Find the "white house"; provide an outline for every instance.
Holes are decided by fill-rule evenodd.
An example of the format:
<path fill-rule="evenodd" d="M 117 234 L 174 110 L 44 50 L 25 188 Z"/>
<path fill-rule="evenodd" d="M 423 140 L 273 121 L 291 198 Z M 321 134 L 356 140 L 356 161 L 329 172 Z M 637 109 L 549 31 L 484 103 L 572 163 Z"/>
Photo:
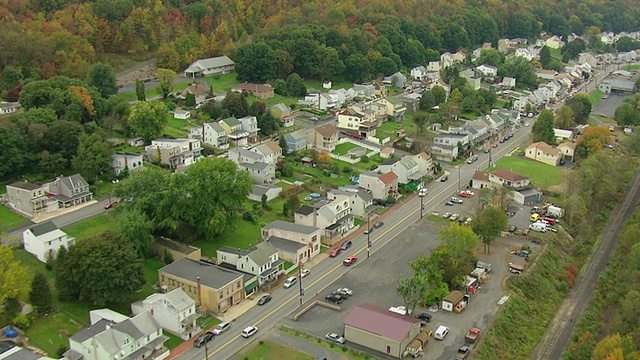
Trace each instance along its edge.
<path fill-rule="evenodd" d="M 258 286 L 277 278 L 277 274 L 284 262 L 279 258 L 277 249 L 271 244 L 263 241 L 258 243 L 247 251 L 242 249 L 226 246 L 222 247 L 216 251 L 216 258 L 219 264 L 228 264 L 235 267 L 236 270 L 254 275 L 258 278 Z"/>
<path fill-rule="evenodd" d="M 546 40 L 545 43 L 546 46 L 552 49 L 558 49 L 562 48 L 565 44 L 561 39 L 561 38 L 555 35 Z"/>
<path fill-rule="evenodd" d="M 259 129 L 258 127 L 257 118 L 254 116 L 246 116 L 241 118 L 238 119 L 242 126 L 242 128 L 245 132 L 249 133 L 249 137 L 254 139 L 257 138 Z"/>
<path fill-rule="evenodd" d="M 19 102 L 0 102 L 0 114 L 9 114 L 15 112 L 21 107 Z"/>
<path fill-rule="evenodd" d="M 263 159 L 263 162 L 275 165 L 282 154 L 282 149 L 277 142 L 271 140 L 254 147 L 249 150 L 262 155 Z"/>
<path fill-rule="evenodd" d="M 483 74 L 483 76 L 497 76 L 497 74 L 498 68 L 494 66 L 486 64 L 485 64 L 478 66 L 476 69 L 477 71 Z"/>
<path fill-rule="evenodd" d="M 143 170 L 143 155 L 134 153 L 117 153 L 112 155 L 112 168 L 114 168 L 116 175 L 119 176 L 121 172 L 125 169 L 129 171 Z"/>
<path fill-rule="evenodd" d="M 331 238 L 337 235 L 344 234 L 354 227 L 353 210 L 352 205 L 347 196 L 338 196 L 334 199 L 319 201 L 312 206 L 303 205 L 294 213 L 294 220 L 296 224 L 304 225 L 324 229 L 324 236 Z"/>
<path fill-rule="evenodd" d="M 178 336 L 184 340 L 187 340 L 197 334 L 200 330 L 196 322 L 199 315 L 196 311 L 195 300 L 189 297 L 181 287 L 179 287 L 167 293 L 156 293 L 149 296 L 144 300 L 135 302 L 131 304 L 131 311 L 135 316 L 147 311 L 155 319 L 162 328 Z"/>
<path fill-rule="evenodd" d="M 184 76 L 192 78 L 222 74 L 227 74 L 233 71 L 235 64 L 231 59 L 225 56 L 211 58 L 198 60 L 191 64 L 184 72 Z"/>
<path fill-rule="evenodd" d="M 48 259 L 55 259 L 56 254 L 60 247 L 68 248 L 75 244 L 75 238 L 69 236 L 64 232 L 56 227 L 56 225 L 51 221 L 47 221 L 24 231 L 23 236 L 24 249 L 33 255 L 42 262 L 46 263 Z"/>
<path fill-rule="evenodd" d="M 420 66 L 412 68 L 410 74 L 413 79 L 417 80 L 422 81 L 427 72 L 427 69 L 423 66 Z"/>
<path fill-rule="evenodd" d="M 229 146 L 229 139 L 225 130 L 222 126 L 215 122 L 208 122 L 210 123 L 205 123 L 201 126 L 197 126 L 190 129 L 188 137 L 190 139 L 200 140 L 204 143 L 217 147 L 221 149 L 227 149 Z"/>

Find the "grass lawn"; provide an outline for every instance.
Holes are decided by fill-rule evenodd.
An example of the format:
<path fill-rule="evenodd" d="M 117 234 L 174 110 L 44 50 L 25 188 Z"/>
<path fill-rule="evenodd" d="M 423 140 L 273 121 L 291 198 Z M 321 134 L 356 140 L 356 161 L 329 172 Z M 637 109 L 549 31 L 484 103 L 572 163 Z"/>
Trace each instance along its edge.
<path fill-rule="evenodd" d="M 337 145 L 334 150 L 333 153 L 339 155 L 346 155 L 350 149 L 353 149 L 361 147 L 357 145 L 349 142 L 348 142 Z"/>
<path fill-rule="evenodd" d="M 282 359 L 295 360 L 312 360 L 316 357 L 284 346 L 274 342 L 268 341 L 260 341 L 256 346 L 245 352 L 242 358 L 251 360 L 255 359 L 266 360 L 278 360 Z"/>
<path fill-rule="evenodd" d="M 562 62 L 562 56 L 561 49 L 555 49 L 549 48 L 551 57 L 556 59 L 561 62 Z"/>
<path fill-rule="evenodd" d="M 231 87 L 242 82 L 236 79 L 237 74 L 234 71 L 233 73 L 216 76 L 208 77 L 204 77 L 204 79 L 212 88 L 213 92 L 225 94 L 230 91 Z"/>
<path fill-rule="evenodd" d="M 530 160 L 512 156 L 506 156 L 497 161 L 495 168 L 488 169 L 491 172 L 498 168 L 502 168 L 530 177 L 535 187 L 539 187 L 547 189 L 551 186 L 560 184 L 564 177 L 566 170 L 562 168 L 549 165 Z"/>
<path fill-rule="evenodd" d="M 626 70 L 632 72 L 637 70 L 640 69 L 640 65 L 638 64 L 634 64 L 636 65 L 628 65 L 623 68 Z"/>
<path fill-rule="evenodd" d="M 12 211 L 4 205 L 0 205 L 0 230 L 6 232 L 30 223 L 30 220 Z"/>
<path fill-rule="evenodd" d="M 594 105 L 599 101 L 604 93 L 602 91 L 598 90 L 595 91 L 589 94 L 589 99 L 591 104 Z"/>
<path fill-rule="evenodd" d="M 30 328 L 26 331 L 26 335 L 29 339 L 30 344 L 45 351 L 51 357 L 57 357 L 59 348 L 68 347 L 68 337 L 80 330 L 83 326 L 72 320 L 65 314 L 61 312 L 55 312 L 55 313 L 35 319 Z"/>
<path fill-rule="evenodd" d="M 316 178 L 321 179 L 337 187 L 347 185 L 352 185 L 348 175 L 344 174 L 337 178 L 332 178 L 329 176 L 325 176 L 320 169 L 316 168 L 308 167 L 301 165 L 303 164 L 296 163 L 294 166 L 295 171 L 305 174 L 309 175 Z M 343 164 L 347 164 L 346 162 L 339 162 Z M 347 166 L 352 166 L 348 164 Z"/>
<path fill-rule="evenodd" d="M 395 122 L 387 121 L 382 124 L 381 126 L 376 129 L 376 137 L 379 139 L 384 139 L 388 137 L 393 141 L 397 139 L 397 131 L 404 128 L 403 124 Z"/>
<path fill-rule="evenodd" d="M 108 230 L 114 230 L 118 228 L 116 223 L 108 218 L 105 214 L 84 220 L 64 228 L 62 230 L 70 236 L 75 237 L 77 242 L 104 232 Z"/>
<path fill-rule="evenodd" d="M 181 92 L 193 82 L 190 81 L 186 81 L 182 82 L 176 83 L 173 84 L 172 93 L 179 93 Z M 160 96 L 162 95 L 158 86 L 156 86 L 152 88 L 145 91 L 146 97 L 148 99 L 155 96 Z M 133 94 L 135 95 L 135 91 Z"/>
<path fill-rule="evenodd" d="M 184 342 L 182 339 L 166 331 L 163 331 L 163 334 L 169 338 L 164 344 L 169 349 L 173 349 L 175 348 Z"/>
<path fill-rule="evenodd" d="M 320 91 L 327 91 L 333 89 L 347 89 L 351 88 L 355 84 L 348 82 L 332 82 L 332 88 L 330 89 L 324 89 L 321 84 L 320 81 L 316 80 L 306 80 L 305 83 L 307 89 L 314 89 Z"/>

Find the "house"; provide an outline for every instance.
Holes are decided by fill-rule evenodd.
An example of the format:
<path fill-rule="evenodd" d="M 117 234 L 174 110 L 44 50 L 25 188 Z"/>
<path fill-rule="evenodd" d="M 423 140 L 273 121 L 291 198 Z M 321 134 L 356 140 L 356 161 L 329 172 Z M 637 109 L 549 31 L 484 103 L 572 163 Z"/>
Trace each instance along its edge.
<path fill-rule="evenodd" d="M 420 333 L 421 327 L 421 320 L 411 316 L 405 316 L 391 312 L 386 309 L 365 303 L 357 305 L 353 308 L 344 320 L 344 338 L 350 342 L 396 358 L 402 358 L 406 348 L 413 339 Z"/>
<path fill-rule="evenodd" d="M 206 144 L 214 146 L 221 149 L 227 149 L 229 146 L 229 138 L 224 128 L 219 124 L 215 122 L 209 122 L 202 124 L 202 126 L 197 126 L 190 129 L 188 137 L 190 139 L 199 140 Z"/>
<path fill-rule="evenodd" d="M 494 66 L 485 64 L 484 64 L 477 67 L 476 70 L 482 74 L 484 76 L 488 76 L 490 77 L 497 76 L 497 72 L 498 68 Z"/>
<path fill-rule="evenodd" d="M 248 196 L 249 200 L 260 202 L 262 201 L 262 196 L 266 196 L 267 201 L 270 201 L 274 199 L 279 196 L 280 192 L 282 191 L 282 187 L 278 186 L 268 185 L 253 185 L 252 192 Z"/>
<path fill-rule="evenodd" d="M 561 38 L 555 35 L 552 36 L 545 41 L 545 45 L 548 47 L 552 49 L 558 49 L 562 48 L 565 44 L 561 39 Z"/>
<path fill-rule="evenodd" d="M 348 132 L 357 134 L 364 137 L 375 136 L 376 123 L 374 117 L 370 115 L 369 119 L 365 116 L 351 108 L 347 108 L 338 113 L 338 127 L 347 130 Z M 373 111 L 368 109 L 363 109 L 363 111 L 369 111 L 373 116 Z"/>
<path fill-rule="evenodd" d="M 637 88 L 635 82 L 630 80 L 626 80 L 623 78 L 607 78 L 598 83 L 598 89 L 606 94 L 612 94 L 610 93 L 619 94 L 631 94 L 635 92 Z"/>
<path fill-rule="evenodd" d="M 194 95 L 195 99 L 195 104 L 197 105 L 202 103 L 211 93 L 210 88 L 206 86 L 199 83 L 190 85 L 182 91 L 178 97 L 178 98 L 182 99 L 186 99 L 188 93 Z"/>
<path fill-rule="evenodd" d="M 594 67 L 598 65 L 598 60 L 596 56 L 593 53 L 589 52 L 583 52 L 578 54 L 577 61 L 579 64 L 587 63 L 592 67 Z"/>
<path fill-rule="evenodd" d="M 173 114 L 175 119 L 181 119 L 185 120 L 190 118 L 191 116 L 190 111 L 184 110 L 175 110 Z"/>
<path fill-rule="evenodd" d="M 557 149 L 562 152 L 562 154 L 563 158 L 568 160 L 570 161 L 574 161 L 575 159 L 574 158 L 575 154 L 576 144 L 572 142 L 563 142 L 557 146 Z"/>
<path fill-rule="evenodd" d="M 479 189 L 490 188 L 491 184 L 489 180 L 489 173 L 482 171 L 477 170 L 472 177 L 471 183 L 471 187 L 474 189 Z"/>
<path fill-rule="evenodd" d="M 390 76 L 383 78 L 383 82 L 385 85 L 392 86 L 400 88 L 404 88 L 406 86 L 407 80 L 406 76 L 400 72 L 396 72 Z"/>
<path fill-rule="evenodd" d="M 242 126 L 242 130 L 249 133 L 249 141 L 254 142 L 258 141 L 258 133 L 259 131 L 257 119 L 255 116 L 246 116 L 238 119 Z"/>
<path fill-rule="evenodd" d="M 527 189 L 531 187 L 531 181 L 528 177 L 509 171 L 505 169 L 496 169 L 495 171 L 489 174 L 489 181 L 493 187 L 497 187 L 502 186 L 509 188 L 513 190 L 518 190 Z"/>
<path fill-rule="evenodd" d="M 442 62 L 440 61 L 430 61 L 427 65 L 426 71 L 430 73 L 438 73 L 443 69 Z"/>
<path fill-rule="evenodd" d="M 384 148 L 380 150 L 380 157 L 384 159 L 388 159 L 394 156 L 395 152 L 395 149 L 392 147 L 384 147 Z"/>
<path fill-rule="evenodd" d="M 149 162 L 159 162 L 162 164 L 168 165 L 173 169 L 181 169 L 190 165 L 203 158 L 201 143 L 199 140 L 191 139 L 154 139 L 152 143 L 145 148 L 145 155 Z"/>
<path fill-rule="evenodd" d="M 558 166 L 561 162 L 563 157 L 562 152 L 558 149 L 549 145 L 544 142 L 537 142 L 531 144 L 526 148 L 525 153 L 526 157 L 546 164 L 554 166 Z"/>
<path fill-rule="evenodd" d="M 294 126 L 295 124 L 295 119 L 293 115 L 284 115 L 286 116 L 282 117 L 282 126 L 286 128 L 289 127 Z"/>
<path fill-rule="evenodd" d="M 143 138 L 139 137 L 135 137 L 127 140 L 127 143 L 131 146 L 135 147 L 139 147 L 144 146 L 144 142 Z"/>
<path fill-rule="evenodd" d="M 233 144 L 235 146 L 243 146 L 247 145 L 248 141 L 249 133 L 243 129 L 242 124 L 239 120 L 234 117 L 230 117 L 218 121 L 218 123 L 224 130 L 228 138 Z"/>
<path fill-rule="evenodd" d="M 370 172 L 360 174 L 359 183 L 360 187 L 370 191 L 374 199 L 386 199 L 391 196 L 397 198 L 398 194 L 398 176 L 392 171 L 387 173 L 381 174 Z"/>
<path fill-rule="evenodd" d="M 298 100 L 298 103 L 301 107 L 317 109 L 318 110 L 326 110 L 328 106 L 329 100 L 327 97 L 323 96 L 323 93 L 316 91 L 312 91 L 305 96 L 304 100 Z"/>
<path fill-rule="evenodd" d="M 419 66 L 411 69 L 410 74 L 413 79 L 420 81 L 422 81 L 425 76 L 427 72 L 427 69 L 423 66 Z"/>
<path fill-rule="evenodd" d="M 75 244 L 75 238 L 69 236 L 64 232 L 56 227 L 56 226 L 52 221 L 48 221 L 34 226 L 28 229 L 23 232 L 23 240 L 24 250 L 30 253 L 43 263 L 46 263 L 50 260 L 55 259 L 58 250 L 62 247 L 66 249 Z"/>
<path fill-rule="evenodd" d="M 339 131 L 337 126 L 329 124 L 328 124 L 315 128 L 307 134 L 307 146 L 310 146 L 318 150 L 332 152 L 335 148 L 338 143 L 339 137 Z"/>
<path fill-rule="evenodd" d="M 79 174 L 75 174 L 70 176 L 62 176 L 57 178 L 52 182 L 47 184 L 49 193 L 54 194 L 53 198 L 58 201 L 58 208 L 65 209 L 73 206 L 77 206 L 92 201 L 92 194 L 89 190 L 89 185 L 83 177 Z"/>
<path fill-rule="evenodd" d="M 10 207 L 24 215 L 32 218 L 47 214 L 51 212 L 59 209 L 57 201 L 53 199 L 49 191 L 48 186 L 25 182 L 15 182 L 6 186 L 6 195 L 7 203 Z"/>
<path fill-rule="evenodd" d="M 17 110 L 21 108 L 20 103 L 18 102 L 0 102 L 0 115 L 8 114 L 16 112 Z"/>
<path fill-rule="evenodd" d="M 216 252 L 216 258 L 219 265 L 224 266 L 224 264 L 231 265 L 236 270 L 254 275 L 258 280 L 258 287 L 266 283 L 276 280 L 279 272 L 285 262 L 279 259 L 277 249 L 271 244 L 265 241 L 261 241 L 254 246 L 247 250 L 225 246 L 219 248 Z"/>
<path fill-rule="evenodd" d="M 386 105 L 386 114 L 391 117 L 393 121 L 401 121 L 404 119 L 404 115 L 407 109 L 404 105 L 403 101 L 399 97 L 393 96 L 395 97 L 387 97 L 389 98 L 379 100 L 379 103 Z"/>
<path fill-rule="evenodd" d="M 531 61 L 537 57 L 535 52 L 528 48 L 517 48 L 515 52 L 515 56 L 523 57 L 529 61 Z"/>
<path fill-rule="evenodd" d="M 382 81 L 378 80 L 374 80 L 370 83 L 373 85 L 375 90 L 374 93 L 377 97 L 380 97 L 385 98 L 388 94 L 386 86 Z"/>
<path fill-rule="evenodd" d="M 325 238 L 331 238 L 342 235 L 354 228 L 353 209 L 347 196 L 339 196 L 334 199 L 321 200 L 311 206 L 303 205 L 294 213 L 294 220 L 296 224 L 304 225 L 323 229 Z"/>
<path fill-rule="evenodd" d="M 376 91 L 375 87 L 371 84 L 354 84 L 354 85 L 350 90 L 352 93 L 351 97 L 353 98 L 357 97 L 361 98 L 370 99 L 374 97 Z"/>
<path fill-rule="evenodd" d="M 420 182 L 422 178 L 428 175 L 428 171 L 421 171 L 417 163 L 410 154 L 398 159 L 394 159 L 388 160 L 379 165 L 378 170 L 384 173 L 394 172 L 398 177 L 398 182 L 401 183 L 406 184 L 410 182 Z"/>
<path fill-rule="evenodd" d="M 554 128 L 554 133 L 556 140 L 557 144 L 565 140 L 572 140 L 574 136 L 572 130 L 569 130 Z"/>
<path fill-rule="evenodd" d="M 516 78 L 510 77 L 503 77 L 502 83 L 501 84 L 503 88 L 511 89 L 515 87 L 516 85 Z"/>
<path fill-rule="evenodd" d="M 167 253 L 170 254 L 173 261 L 179 260 L 183 258 L 189 258 L 193 260 L 199 260 L 202 258 L 201 249 L 197 247 L 174 241 L 168 238 L 162 236 L 158 236 L 155 240 L 153 247 L 154 253 L 158 255 L 162 259 Z"/>
<path fill-rule="evenodd" d="M 254 152 L 262 155 L 263 161 L 264 162 L 275 165 L 279 159 L 282 155 L 282 149 L 276 141 L 270 140 L 250 149 L 251 152 Z"/>
<path fill-rule="evenodd" d="M 156 293 L 149 296 L 143 300 L 135 302 L 131 304 L 131 311 L 135 316 L 145 312 L 149 313 L 162 328 L 178 336 L 185 341 L 200 333 L 200 329 L 196 321 L 199 316 L 196 310 L 196 302 L 186 294 L 182 288 L 177 288 L 167 293 Z"/>
<path fill-rule="evenodd" d="M 527 205 L 542 202 L 542 192 L 535 189 L 525 189 L 521 190 L 513 191 L 511 194 L 514 202 L 521 205 Z"/>
<path fill-rule="evenodd" d="M 164 344 L 169 338 L 162 333 L 162 327 L 150 313 L 145 311 L 131 318 L 111 311 L 90 311 L 91 322 L 90 326 L 76 333 L 69 338 L 69 349 L 63 355 L 65 359 L 86 360 L 125 359 L 140 359 L 161 360 L 169 356 L 169 350 Z"/>
<path fill-rule="evenodd" d="M 342 186 L 338 189 L 332 189 L 327 192 L 327 198 L 330 199 L 336 200 L 340 197 L 347 197 L 351 204 L 352 212 L 355 216 L 363 218 L 367 216 L 367 213 L 371 208 L 373 201 L 373 196 L 368 190 L 355 186 Z"/>
<path fill-rule="evenodd" d="M 511 46 L 509 42 L 509 39 L 499 39 L 497 45 L 497 47 L 498 51 L 504 54 L 508 52 Z"/>
<path fill-rule="evenodd" d="M 192 78 L 231 73 L 234 69 L 235 63 L 231 59 L 225 56 L 197 60 L 184 70 L 184 76 L 188 78 Z"/>
<path fill-rule="evenodd" d="M 38 349 L 29 349 L 23 348 L 13 344 L 15 343 L 10 340 L 4 341 L 0 347 L 0 360 L 58 360 L 53 358 L 42 355 L 42 351 Z"/>
<path fill-rule="evenodd" d="M 143 164 L 143 155 L 134 153 L 124 153 L 118 152 L 112 155 L 112 167 L 115 171 L 117 177 L 123 170 L 132 171 L 140 170 L 144 169 Z"/>
<path fill-rule="evenodd" d="M 222 267 L 202 260 L 194 260 L 185 257 L 165 266 L 158 270 L 160 287 L 169 291 L 179 287 L 183 289 L 188 296 L 195 300 L 200 310 L 207 314 L 212 313 L 218 315 L 224 313 L 228 308 L 241 302 L 245 297 L 245 288 L 244 275 L 240 272 Z"/>
<path fill-rule="evenodd" d="M 247 149 L 241 148 L 236 147 L 229 150 L 227 154 L 229 159 L 230 160 L 237 164 L 246 163 L 251 163 L 251 164 L 260 162 L 265 164 L 265 159 L 262 153 L 256 151 L 252 151 Z"/>
<path fill-rule="evenodd" d="M 283 103 L 278 103 L 270 108 L 271 113 L 274 117 L 282 119 L 286 116 L 291 115 L 291 108 L 286 105 Z"/>
<path fill-rule="evenodd" d="M 242 93 L 247 93 L 259 99 L 264 100 L 269 99 L 275 96 L 274 88 L 268 85 L 264 85 L 245 83 L 241 83 L 243 84 L 238 84 L 231 87 L 231 91 Z"/>
<path fill-rule="evenodd" d="M 307 149 L 307 129 L 302 129 L 294 132 L 288 133 L 284 135 L 284 139 L 286 143 L 289 152 L 300 151 Z"/>
<path fill-rule="evenodd" d="M 449 134 L 439 134 L 434 137 L 433 142 L 434 144 L 445 145 L 451 145 L 465 147 L 470 143 L 468 134 L 461 134 L 451 133 Z"/>
<path fill-rule="evenodd" d="M 320 240 L 323 232 L 320 228 L 298 224 L 280 220 L 276 220 L 261 229 L 261 236 L 263 240 L 268 241 L 276 248 L 281 259 L 294 263 L 304 263 L 311 259 L 321 252 Z"/>
<path fill-rule="evenodd" d="M 255 182 L 259 184 L 265 184 L 273 182 L 275 179 L 275 165 L 262 162 L 257 162 L 253 163 L 239 163 L 237 167 L 241 170 L 246 170 L 249 174 L 250 178 Z"/>
<path fill-rule="evenodd" d="M 553 80 L 554 78 L 558 73 L 558 72 L 554 70 L 538 69 L 537 68 L 536 75 L 537 77 L 542 79 L 549 80 Z"/>

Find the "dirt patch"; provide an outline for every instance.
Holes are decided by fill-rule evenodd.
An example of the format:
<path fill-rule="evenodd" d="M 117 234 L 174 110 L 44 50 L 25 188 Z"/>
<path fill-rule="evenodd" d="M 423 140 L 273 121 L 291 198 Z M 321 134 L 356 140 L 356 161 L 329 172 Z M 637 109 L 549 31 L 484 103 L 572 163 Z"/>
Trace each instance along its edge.
<path fill-rule="evenodd" d="M 122 86 L 130 84 L 135 83 L 136 80 L 146 80 L 155 78 L 155 75 L 158 69 L 155 63 L 155 59 L 148 61 L 141 64 L 116 76 L 118 85 Z"/>

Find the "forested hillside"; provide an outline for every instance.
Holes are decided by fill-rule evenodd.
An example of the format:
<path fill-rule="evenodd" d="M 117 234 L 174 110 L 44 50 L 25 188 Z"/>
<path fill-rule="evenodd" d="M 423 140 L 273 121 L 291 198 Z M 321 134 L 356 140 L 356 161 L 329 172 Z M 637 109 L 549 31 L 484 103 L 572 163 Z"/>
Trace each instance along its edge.
<path fill-rule="evenodd" d="M 406 68 L 436 57 L 439 52 L 456 50 L 485 42 L 496 42 L 499 37 L 536 37 L 541 30 L 560 35 L 636 30 L 640 16 L 640 2 L 635 0 L 597 1 L 456 0 L 452 1 L 426 0 L 356 0 L 352 1 L 336 0 L 211 0 L 197 1 L 105 0 L 89 1 L 43 0 L 0 0 L 0 71 L 8 66 L 19 68 L 23 78 L 49 78 L 56 75 L 85 78 L 90 64 L 100 60 L 108 62 L 112 53 L 134 58 L 147 58 L 158 54 L 159 66 L 177 70 L 198 58 L 225 54 L 234 57 L 236 48 L 256 36 L 269 40 L 280 70 L 279 77 L 295 71 L 304 76 L 322 77 L 321 71 L 311 69 L 318 52 L 331 60 L 337 56 L 348 68 L 350 55 L 353 63 L 365 59 L 384 73 L 393 68 Z"/>

